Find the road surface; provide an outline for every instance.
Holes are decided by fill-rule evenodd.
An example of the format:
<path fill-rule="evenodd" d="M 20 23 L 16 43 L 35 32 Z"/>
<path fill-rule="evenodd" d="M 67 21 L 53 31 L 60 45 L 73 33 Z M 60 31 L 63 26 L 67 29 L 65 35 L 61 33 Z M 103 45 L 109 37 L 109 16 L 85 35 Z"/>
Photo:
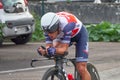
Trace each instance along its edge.
<path fill-rule="evenodd" d="M 12 43 L 4 43 L 4 45 L 0 47 L 0 80 L 41 80 L 42 77 L 45 71 L 51 66 L 53 66 L 54 62 L 52 61 L 42 61 L 37 63 L 35 68 L 31 68 L 30 63 L 31 59 L 38 58 L 43 59 L 43 57 L 40 57 L 37 53 L 36 49 L 41 45 L 45 45 L 43 41 L 43 43 L 39 43 L 37 42 L 35 43 L 29 43 L 25 45 L 16 45 Z M 99 72 L 101 79 L 102 80 L 120 80 L 120 47 L 120 43 L 114 43 L 106 42 L 108 43 L 100 42 L 89 42 L 89 62 L 93 63 L 97 68 Z M 69 53 L 68 57 L 74 57 L 74 46 L 73 46 L 69 48 Z"/>

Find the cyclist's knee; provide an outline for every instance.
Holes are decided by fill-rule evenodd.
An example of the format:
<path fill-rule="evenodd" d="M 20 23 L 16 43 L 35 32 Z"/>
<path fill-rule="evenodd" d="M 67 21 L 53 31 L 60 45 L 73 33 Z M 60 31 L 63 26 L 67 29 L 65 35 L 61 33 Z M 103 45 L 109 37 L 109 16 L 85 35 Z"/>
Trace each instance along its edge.
<path fill-rule="evenodd" d="M 77 69 L 80 74 L 85 74 L 87 70 L 86 65 L 87 67 L 87 63 L 85 62 L 78 62 L 77 61 L 76 66 Z"/>

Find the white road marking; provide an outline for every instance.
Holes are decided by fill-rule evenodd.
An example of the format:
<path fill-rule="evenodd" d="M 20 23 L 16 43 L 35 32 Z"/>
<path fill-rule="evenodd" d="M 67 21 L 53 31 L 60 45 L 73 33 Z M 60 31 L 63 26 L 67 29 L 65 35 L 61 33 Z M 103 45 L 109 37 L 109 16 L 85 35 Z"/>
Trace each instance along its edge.
<path fill-rule="evenodd" d="M 0 71 L 0 74 L 10 73 L 17 72 L 26 71 L 33 70 L 46 68 L 53 67 L 55 65 L 49 65 L 47 66 L 35 67 L 30 68 L 18 69 L 5 71 Z"/>

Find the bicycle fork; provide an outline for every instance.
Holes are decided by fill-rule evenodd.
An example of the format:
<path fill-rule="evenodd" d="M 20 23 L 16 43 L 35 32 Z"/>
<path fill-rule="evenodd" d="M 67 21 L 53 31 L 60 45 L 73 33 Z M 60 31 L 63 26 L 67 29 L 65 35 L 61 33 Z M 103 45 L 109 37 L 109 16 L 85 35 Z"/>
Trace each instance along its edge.
<path fill-rule="evenodd" d="M 66 80 L 68 80 L 67 74 L 63 67 L 64 61 L 63 63 L 62 59 L 58 59 L 57 61 L 56 59 L 56 65 L 55 65 L 58 69 L 58 73 L 59 75 L 62 70 L 62 73 L 65 77 Z"/>

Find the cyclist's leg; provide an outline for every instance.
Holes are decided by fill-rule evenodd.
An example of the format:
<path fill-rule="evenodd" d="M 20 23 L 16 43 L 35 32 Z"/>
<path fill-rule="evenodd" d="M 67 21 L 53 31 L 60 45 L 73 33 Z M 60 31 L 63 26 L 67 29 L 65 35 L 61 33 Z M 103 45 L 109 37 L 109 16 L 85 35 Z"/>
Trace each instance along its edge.
<path fill-rule="evenodd" d="M 91 77 L 88 71 L 87 70 L 86 65 L 87 67 L 87 63 L 85 62 L 77 62 L 76 65 L 76 67 L 82 79 L 83 80 L 91 80 Z"/>
<path fill-rule="evenodd" d="M 82 27 L 81 30 L 75 38 L 76 38 L 76 43 L 77 41 L 76 48 L 76 67 L 82 78 L 82 80 L 91 80 L 91 78 L 89 72 L 88 73 L 87 68 L 88 54 L 88 35 L 86 30 L 85 27 Z"/>

